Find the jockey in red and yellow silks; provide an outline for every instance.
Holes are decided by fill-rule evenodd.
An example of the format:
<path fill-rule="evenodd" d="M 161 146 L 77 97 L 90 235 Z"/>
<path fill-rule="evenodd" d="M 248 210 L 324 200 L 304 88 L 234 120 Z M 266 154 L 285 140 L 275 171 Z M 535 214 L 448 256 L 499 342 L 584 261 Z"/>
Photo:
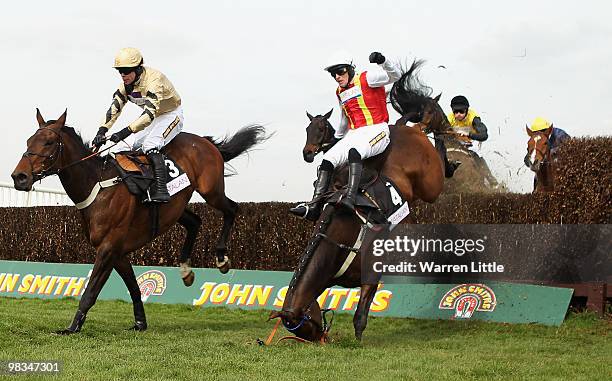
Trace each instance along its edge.
<path fill-rule="evenodd" d="M 313 199 L 308 205 L 301 204 L 291 209 L 291 213 L 310 220 L 317 220 L 321 212 L 322 206 L 321 196 L 328 188 L 334 168 L 349 161 L 349 177 L 346 195 L 341 199 L 340 204 L 350 209 L 354 209 L 354 203 L 362 173 L 362 160 L 382 153 L 390 143 L 388 122 L 389 118 L 386 101 L 385 85 L 393 83 L 401 77 L 401 70 L 398 65 L 387 60 L 381 53 L 373 52 L 369 57 L 369 61 L 378 65 L 375 69 L 356 74 L 352 59 L 344 57 L 336 58 L 325 68 L 339 85 L 336 92 L 340 106 L 343 110 L 340 123 L 334 137 L 338 142 L 323 155 L 323 160 L 319 169 Z"/>
<path fill-rule="evenodd" d="M 366 126 L 382 123 L 388 123 L 389 117 L 386 102 L 386 96 L 384 87 L 373 87 L 369 85 L 367 78 L 368 71 L 355 76 L 346 88 L 338 87 L 336 93 L 344 113 L 343 116 L 348 117 L 348 128 L 355 129 Z"/>

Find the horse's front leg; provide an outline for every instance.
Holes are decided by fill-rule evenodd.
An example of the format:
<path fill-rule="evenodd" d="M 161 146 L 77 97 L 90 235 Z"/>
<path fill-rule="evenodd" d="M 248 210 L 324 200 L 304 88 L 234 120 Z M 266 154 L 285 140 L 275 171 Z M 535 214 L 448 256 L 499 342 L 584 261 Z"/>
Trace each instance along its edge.
<path fill-rule="evenodd" d="M 71 325 L 66 329 L 55 332 L 61 334 L 72 334 L 80 331 L 84 323 L 88 311 L 95 303 L 99 294 L 111 273 L 117 255 L 109 249 L 99 249 L 95 261 L 89 282 L 83 295 L 79 303 L 79 307 L 74 317 Z"/>
<path fill-rule="evenodd" d="M 139 287 L 132 267 L 126 255 L 122 255 L 117 258 L 114 264 L 114 268 L 123 280 L 130 294 L 132 300 L 135 322 L 134 326 L 129 329 L 137 331 L 143 331 L 147 329 L 147 325 L 143 302 L 141 299 L 141 292 Z"/>
<path fill-rule="evenodd" d="M 369 310 L 374 297 L 377 290 L 378 284 L 363 284 L 361 287 L 360 297 L 356 311 L 354 316 L 353 323 L 355 331 L 355 336 L 357 340 L 361 340 L 362 334 L 366 327 Z"/>

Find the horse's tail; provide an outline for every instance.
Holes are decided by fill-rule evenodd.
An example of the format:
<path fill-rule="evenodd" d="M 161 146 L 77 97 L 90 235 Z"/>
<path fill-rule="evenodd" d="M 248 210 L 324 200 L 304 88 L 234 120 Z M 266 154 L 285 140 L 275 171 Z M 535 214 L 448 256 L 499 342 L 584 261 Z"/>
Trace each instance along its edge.
<path fill-rule="evenodd" d="M 401 115 L 405 115 L 411 113 L 420 113 L 425 103 L 431 95 L 432 89 L 422 83 L 418 77 L 418 71 L 425 62 L 424 60 L 414 60 L 409 69 L 401 76 L 399 80 L 395 82 L 389 94 L 389 100 L 394 109 Z"/>
<path fill-rule="evenodd" d="M 232 136 L 226 137 L 218 141 L 213 140 L 211 137 L 205 137 L 208 139 L 215 145 L 222 155 L 224 162 L 228 162 L 242 154 L 249 152 L 253 147 L 269 138 L 265 133 L 265 129 L 263 126 L 254 124 L 255 125 L 249 125 L 242 128 Z"/>

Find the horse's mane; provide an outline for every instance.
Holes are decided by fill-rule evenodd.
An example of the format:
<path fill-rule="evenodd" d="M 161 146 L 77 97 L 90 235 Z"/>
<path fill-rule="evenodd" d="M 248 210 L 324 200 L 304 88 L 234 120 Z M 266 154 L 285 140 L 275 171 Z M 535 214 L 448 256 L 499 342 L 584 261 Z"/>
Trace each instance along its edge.
<path fill-rule="evenodd" d="M 432 93 L 432 89 L 422 83 L 418 77 L 418 71 L 425 62 L 424 60 L 414 60 L 409 69 L 402 68 L 403 73 L 399 80 L 395 82 L 389 94 L 390 102 L 392 106 L 399 114 L 403 116 L 409 113 L 420 113 L 425 105 L 430 99 Z"/>
<path fill-rule="evenodd" d="M 81 146 L 82 149 L 88 153 L 92 153 L 89 143 L 89 141 L 84 141 L 80 133 L 76 131 L 73 127 L 68 126 L 64 126 L 60 129 L 69 135 L 77 144 Z M 56 120 L 49 120 L 45 123 L 45 127 L 51 126 L 57 122 Z"/>

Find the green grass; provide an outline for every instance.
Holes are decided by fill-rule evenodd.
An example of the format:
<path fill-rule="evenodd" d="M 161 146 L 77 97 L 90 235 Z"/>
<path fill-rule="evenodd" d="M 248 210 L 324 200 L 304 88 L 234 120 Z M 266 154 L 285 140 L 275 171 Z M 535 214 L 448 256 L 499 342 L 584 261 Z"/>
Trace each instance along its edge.
<path fill-rule="evenodd" d="M 510 325 L 472 321 L 435 321 L 387 318 L 370 318 L 362 343 L 353 340 L 352 315 L 337 315 L 331 335 L 333 343 L 323 346 L 289 342 L 267 347 L 256 345 L 256 338 L 265 339 L 273 326 L 273 322 L 266 322 L 268 312 L 218 308 L 200 309 L 184 305 L 147 304 L 146 308 L 149 325 L 148 332 L 138 333 L 123 330 L 132 324 L 132 307 L 129 303 L 100 301 L 90 312 L 81 334 L 63 337 L 49 334 L 55 330 L 66 327 L 75 312 L 77 304 L 75 300 L 46 301 L 42 300 L 0 298 L 0 360 L 58 360 L 63 362 L 62 378 L 73 380 L 145 379 L 210 380 L 455 380 L 612 380 L 612 323 L 608 320 L 601 320 L 590 314 L 571 314 L 561 327 L 548 327 L 537 325 Z M 48 378 L 48 376 L 3 376 L 7 379 Z"/>

